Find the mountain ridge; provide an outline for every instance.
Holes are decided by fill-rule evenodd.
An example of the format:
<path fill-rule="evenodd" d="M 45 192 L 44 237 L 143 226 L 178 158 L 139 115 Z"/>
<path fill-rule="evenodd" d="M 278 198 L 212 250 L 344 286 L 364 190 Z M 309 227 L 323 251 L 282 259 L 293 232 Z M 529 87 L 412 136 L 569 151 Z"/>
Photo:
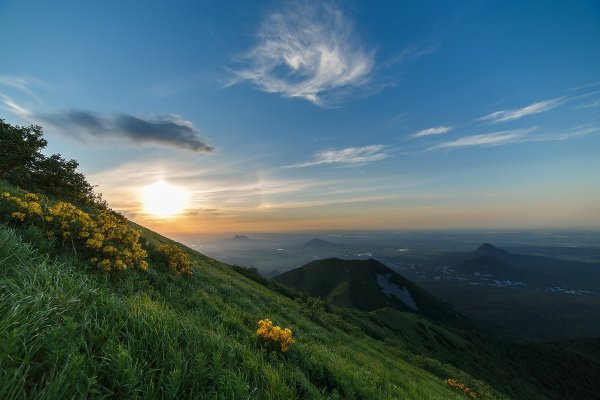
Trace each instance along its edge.
<path fill-rule="evenodd" d="M 465 324 L 464 318 L 458 316 L 449 306 L 414 283 L 377 260 L 372 258 L 365 260 L 344 260 L 336 257 L 310 262 L 301 267 L 285 272 L 272 279 L 287 286 L 302 290 L 314 296 L 326 299 L 337 305 L 359 309 L 365 311 L 372 311 L 379 308 L 391 307 L 400 311 L 418 312 L 435 320 L 461 326 Z"/>

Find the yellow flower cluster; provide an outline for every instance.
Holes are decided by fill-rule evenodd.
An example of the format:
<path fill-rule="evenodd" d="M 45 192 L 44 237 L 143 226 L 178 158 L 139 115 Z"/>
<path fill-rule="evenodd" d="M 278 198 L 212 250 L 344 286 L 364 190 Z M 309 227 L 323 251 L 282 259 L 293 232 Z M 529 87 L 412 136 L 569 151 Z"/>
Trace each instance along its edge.
<path fill-rule="evenodd" d="M 74 249 L 90 263 L 106 271 L 117 270 L 123 270 L 134 266 L 142 270 L 148 269 L 147 254 L 140 243 L 140 231 L 129 229 L 126 219 L 115 212 L 104 210 L 92 209 L 89 213 L 68 202 L 60 202 L 53 204 L 42 202 L 39 195 L 32 193 L 27 193 L 20 196 L 4 192 L 0 197 L 2 210 L 8 209 L 12 219 L 20 223 L 29 222 L 44 229 L 48 237 L 54 237 L 65 240 L 69 239 Z"/>
<path fill-rule="evenodd" d="M 452 378 L 448 378 L 450 379 L 446 379 L 445 383 L 449 386 L 455 389 L 462 391 L 467 395 L 472 398 L 477 398 L 477 394 L 465 385 Z"/>
<path fill-rule="evenodd" d="M 192 267 L 187 254 L 178 247 L 174 245 L 170 244 L 162 244 L 158 246 L 157 251 L 161 254 L 165 261 L 169 266 L 171 268 L 179 274 L 192 275 Z"/>
<path fill-rule="evenodd" d="M 266 342 L 275 343 L 279 343 L 281 351 L 285 353 L 294 342 L 294 340 L 292 337 L 292 331 L 288 328 L 283 329 L 278 326 L 274 326 L 271 320 L 267 319 L 262 320 L 258 321 L 258 328 L 256 332 L 256 336 Z"/>
<path fill-rule="evenodd" d="M 8 192 L 4 192 L 0 195 L 3 202 L 8 208 L 12 219 L 20 223 L 25 222 L 26 219 L 34 218 L 34 217 L 42 215 L 42 209 L 40 203 L 40 197 L 33 193 L 27 193 L 21 197 L 13 195 Z"/>
<path fill-rule="evenodd" d="M 103 210 L 96 214 L 90 214 L 78 208 L 71 203 L 59 202 L 49 208 L 45 220 L 49 228 L 48 235 L 57 237 L 70 238 L 82 248 L 90 263 L 106 271 L 117 270 L 124 270 L 131 266 L 135 266 L 142 270 L 148 269 L 147 254 L 139 242 L 140 231 L 130 229 L 127 225 L 126 219 L 115 213 L 107 210 Z"/>

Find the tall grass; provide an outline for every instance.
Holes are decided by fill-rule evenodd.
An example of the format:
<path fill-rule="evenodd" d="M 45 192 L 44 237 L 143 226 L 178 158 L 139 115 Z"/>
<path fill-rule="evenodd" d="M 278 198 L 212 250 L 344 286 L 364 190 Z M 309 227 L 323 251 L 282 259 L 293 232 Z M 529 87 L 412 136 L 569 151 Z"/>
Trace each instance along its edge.
<path fill-rule="evenodd" d="M 459 399 L 462 395 L 451 390 L 436 376 L 402 360 L 401 353 L 363 335 L 357 336 L 315 322 L 306 316 L 298 304 L 242 277 L 228 268 L 218 268 L 201 258 L 194 260 L 194 277 L 186 278 L 161 270 L 145 273 L 130 271 L 111 276 L 93 271 L 73 257 L 64 256 L 52 258 L 36 250 L 37 245 L 28 244 L 12 229 L 0 225 L 0 399 L 131 398 L 154 398 L 293 399 L 348 398 L 365 399 L 408 398 Z M 257 320 L 267 316 L 283 325 L 292 326 L 297 340 L 286 355 L 264 349 L 254 336 Z M 42 238 L 29 235 L 34 244 Z"/>

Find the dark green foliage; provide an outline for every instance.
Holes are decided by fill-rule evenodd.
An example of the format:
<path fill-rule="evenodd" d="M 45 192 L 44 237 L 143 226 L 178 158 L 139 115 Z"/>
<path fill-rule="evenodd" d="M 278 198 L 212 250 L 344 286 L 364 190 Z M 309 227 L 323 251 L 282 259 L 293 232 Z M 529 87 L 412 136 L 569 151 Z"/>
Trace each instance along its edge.
<path fill-rule="evenodd" d="M 56 154 L 45 156 L 41 152 L 47 144 L 41 127 L 32 125 L 27 127 L 15 126 L 9 124 L 0 119 L 0 178 L 27 190 L 43 193 L 57 198 L 80 202 L 92 202 L 101 203 L 100 197 L 94 193 L 93 188 L 82 173 L 77 172 L 78 162 L 74 160 L 67 160 Z"/>
<path fill-rule="evenodd" d="M 93 187 L 88 183 L 84 175 L 76 171 L 79 164 L 74 160 L 66 160 L 56 153 L 48 157 L 43 157 L 33 165 L 31 172 L 30 181 L 25 187 L 29 189 L 44 193 L 51 196 L 63 199 L 69 199 L 81 201 L 94 199 Z"/>
<path fill-rule="evenodd" d="M 0 178 L 19 184 L 27 178 L 34 165 L 39 161 L 42 156 L 40 152 L 47 145 L 47 141 L 43 138 L 42 127 L 33 125 L 26 127 L 16 126 L 10 125 L 0 118 Z"/>

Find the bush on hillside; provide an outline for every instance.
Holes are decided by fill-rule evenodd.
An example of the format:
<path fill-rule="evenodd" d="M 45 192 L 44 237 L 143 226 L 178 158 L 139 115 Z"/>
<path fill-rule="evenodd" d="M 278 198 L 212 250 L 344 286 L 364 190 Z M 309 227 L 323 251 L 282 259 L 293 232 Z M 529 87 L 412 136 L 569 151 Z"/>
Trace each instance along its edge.
<path fill-rule="evenodd" d="M 192 275 L 192 267 L 188 257 L 186 253 L 178 247 L 174 245 L 170 244 L 162 244 L 157 247 L 157 251 L 162 259 L 166 264 L 178 274 L 183 274 L 188 276 Z"/>

